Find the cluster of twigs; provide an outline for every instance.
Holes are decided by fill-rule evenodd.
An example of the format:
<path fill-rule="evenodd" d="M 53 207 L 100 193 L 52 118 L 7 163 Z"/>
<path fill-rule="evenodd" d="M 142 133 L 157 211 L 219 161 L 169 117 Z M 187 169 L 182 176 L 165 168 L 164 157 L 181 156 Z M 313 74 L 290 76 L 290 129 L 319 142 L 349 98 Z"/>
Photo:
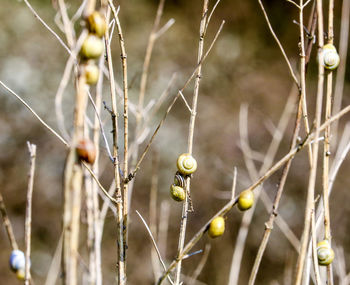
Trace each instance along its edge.
<path fill-rule="evenodd" d="M 178 98 L 182 99 L 190 114 L 186 152 L 192 155 L 194 147 L 194 133 L 203 63 L 213 47 L 224 25 L 224 20 L 206 50 L 204 42 L 209 24 L 219 0 L 209 10 L 209 0 L 203 0 L 203 4 L 200 23 L 197 62 L 191 75 L 173 98 L 142 152 L 139 147 L 145 140 L 144 131 L 148 126 L 151 118 L 159 109 L 167 97 L 174 78 L 170 80 L 169 85 L 154 106 L 145 114 L 145 103 L 149 70 L 153 48 L 156 42 L 174 23 L 173 18 L 160 28 L 165 0 L 160 0 L 154 23 L 148 41 L 141 77 L 138 103 L 129 102 L 128 93 L 127 50 L 120 21 L 118 16 L 120 9 L 116 7 L 112 0 L 84 1 L 73 17 L 69 18 L 65 1 L 58 0 L 57 4 L 66 41 L 53 31 L 41 18 L 27 0 L 23 0 L 30 10 L 67 51 L 69 55 L 55 99 L 59 132 L 50 126 L 18 95 L 0 80 L 1 85 L 14 96 L 53 134 L 68 148 L 68 154 L 65 166 L 62 244 L 58 248 L 58 253 L 51 266 L 46 284 L 54 284 L 59 276 L 58 261 L 62 259 L 63 284 L 77 284 L 81 280 L 78 269 L 79 253 L 79 229 L 82 203 L 86 204 L 87 214 L 88 236 L 86 244 L 88 252 L 88 284 L 102 284 L 102 237 L 107 209 L 113 210 L 117 230 L 116 277 L 118 284 L 127 284 L 127 260 L 130 207 L 135 178 L 157 134 Z M 350 147 L 350 143 L 337 143 L 338 120 L 350 110 L 350 105 L 341 110 L 341 97 L 343 92 L 349 21 L 349 1 L 343 0 L 342 33 L 340 37 L 340 53 L 341 61 L 337 75 L 333 107 L 333 71 L 325 71 L 322 61 L 318 63 L 318 81 L 314 122 L 310 120 L 307 103 L 309 99 L 306 77 L 307 67 L 311 57 L 312 48 L 318 48 L 318 55 L 322 52 L 325 38 L 322 0 L 296 2 L 287 0 L 299 12 L 299 72 L 294 69 L 270 22 L 262 1 L 257 0 L 268 27 L 287 64 L 294 85 L 282 115 L 260 169 L 256 167 L 248 137 L 248 108 L 243 104 L 240 113 L 240 123 L 241 147 L 252 184 L 246 190 L 255 192 L 255 204 L 250 210 L 244 213 L 234 249 L 228 284 L 237 284 L 246 240 L 257 202 L 260 197 L 269 215 L 248 283 L 254 284 L 275 222 L 299 254 L 293 284 L 309 284 L 311 278 L 315 284 L 334 284 L 332 266 L 328 264 L 326 277 L 322 276 L 317 263 L 316 252 L 316 240 L 323 239 L 331 241 L 329 198 L 335 177 Z M 183 204 L 177 255 L 171 262 L 165 261 L 158 246 L 166 235 L 166 225 L 160 225 L 159 236 L 155 238 L 157 214 L 157 159 L 153 164 L 150 206 L 150 226 L 137 211 L 150 236 L 153 246 L 151 257 L 156 283 L 160 284 L 166 279 L 172 284 L 183 284 L 182 260 L 191 256 L 190 252 L 207 231 L 214 218 L 227 214 L 238 201 L 240 195 L 235 195 L 236 181 L 236 168 L 231 193 L 231 199 L 201 227 L 199 231 L 186 243 L 186 232 L 188 217 L 191 213 L 190 200 L 191 176 L 186 177 L 186 197 Z M 303 233 L 300 240 L 289 227 L 287 222 L 277 214 L 293 158 L 306 147 L 310 167 Z M 89 31 L 84 26 L 78 38 L 74 29 L 75 21 L 81 17 L 85 18 L 97 9 L 104 16 L 108 27 L 104 35 L 105 55 L 99 59 L 99 79 L 95 89 L 89 89 L 82 72 L 79 51 Z M 25 230 L 26 234 L 26 253 L 25 282 L 34 284 L 30 274 L 31 206 L 33 190 L 36 150 L 36 146 L 29 143 L 30 163 Z M 67 129 L 62 107 L 62 98 L 73 72 L 76 89 L 72 136 Z M 108 191 L 101 183 L 99 170 L 100 140 L 105 146 L 115 174 Z M 75 151 L 79 140 L 91 136 L 94 143 L 97 159 L 92 165 L 82 161 Z M 275 162 L 278 149 L 292 114 L 296 113 L 293 133 L 288 153 Z M 121 58 L 122 88 L 115 79 L 111 47 L 116 27 Z M 263 183 L 281 168 L 282 172 L 274 200 L 270 201 L 263 188 Z M 12 249 L 18 248 L 2 196 L 0 193 L 0 209 Z M 321 199 L 316 199 L 315 194 L 316 175 L 318 171 L 320 142 L 323 142 L 322 161 L 323 194 Z M 333 17 L 333 0 L 329 0 L 326 44 L 334 44 Z M 100 115 L 106 110 L 110 113 L 112 125 L 112 151 Z M 211 246 L 207 246 L 194 275 L 188 283 L 194 284 L 207 259 Z M 103 81 L 106 77 L 110 88 L 110 100 L 105 102 L 102 110 Z M 195 83 L 191 106 L 183 93 L 193 79 Z M 118 105 L 122 105 L 123 128 L 118 123 Z M 305 26 L 304 9 L 311 6 L 307 28 Z M 89 119 L 86 112 L 88 104 L 93 107 L 94 117 Z M 135 119 L 135 125 L 130 129 L 129 118 L 130 109 Z M 349 135 L 346 127 L 340 141 L 347 142 Z M 161 223 L 166 221 L 167 206 L 163 206 Z M 123 151 L 121 151 L 119 136 L 121 131 L 123 138 Z M 330 154 L 334 152 L 338 153 L 331 162 Z M 305 132 L 301 140 L 301 130 L 303 126 Z M 323 109 L 324 96 L 327 104 Z M 325 80 L 327 92 L 323 91 Z M 129 143 L 130 133 L 134 139 Z M 326 115 L 322 122 L 322 111 Z"/>

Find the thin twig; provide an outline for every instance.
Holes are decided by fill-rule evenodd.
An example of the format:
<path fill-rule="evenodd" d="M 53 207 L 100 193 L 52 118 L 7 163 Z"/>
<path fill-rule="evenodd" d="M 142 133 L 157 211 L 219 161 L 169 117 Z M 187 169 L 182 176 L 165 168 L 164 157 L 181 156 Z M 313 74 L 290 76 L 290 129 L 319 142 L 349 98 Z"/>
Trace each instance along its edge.
<path fill-rule="evenodd" d="M 125 252 L 124 250 L 123 219 L 123 208 L 121 186 L 121 182 L 119 170 L 118 147 L 118 130 L 117 107 L 114 75 L 112 59 L 111 54 L 111 50 L 109 36 L 109 31 L 107 30 L 105 34 L 106 56 L 108 63 L 110 86 L 111 97 L 112 107 L 112 112 L 113 140 L 113 148 L 114 170 L 115 185 L 116 189 L 115 193 L 116 199 L 121 201 L 117 203 L 117 237 L 118 253 L 117 262 L 118 264 L 117 269 L 118 281 L 120 285 L 124 285 L 126 281 L 125 268 L 124 256 Z M 113 7 L 114 10 L 114 5 L 109 5 L 107 14 L 108 14 L 107 19 L 109 19 L 110 12 Z M 117 11 L 113 11 L 115 16 L 117 15 Z M 109 4 L 112 2 L 109 0 Z"/>
<path fill-rule="evenodd" d="M 207 243 L 205 247 L 204 252 L 201 259 L 196 268 L 192 276 L 190 282 L 189 280 L 189 285 L 194 285 L 199 275 L 202 271 L 206 263 L 210 253 L 211 247 L 210 243 Z"/>
<path fill-rule="evenodd" d="M 284 167 L 272 208 L 269 219 L 265 224 L 265 228 L 264 235 L 259 247 L 251 273 L 249 280 L 249 284 L 254 284 L 263 255 L 270 237 L 271 232 L 273 228 L 274 221 L 277 216 L 277 212 L 278 210 L 279 204 L 284 188 L 291 164 L 292 160 L 289 160 Z M 290 149 L 292 150 L 296 146 L 300 128 L 300 124 L 302 113 L 302 96 L 299 97 L 298 109 L 296 117 L 294 129 Z"/>
<path fill-rule="evenodd" d="M 12 250 L 17 250 L 18 248 L 18 244 L 17 244 L 13 229 L 13 227 L 11 223 L 8 215 L 3 197 L 0 191 L 0 211 L 2 216 L 3 224 L 5 228 L 7 234 Z"/>
<path fill-rule="evenodd" d="M 124 129 L 124 154 L 123 173 L 128 173 L 128 88 L 127 65 L 127 57 L 124 38 L 118 14 L 111 0 L 109 0 L 109 4 L 112 10 L 115 19 L 119 37 L 119 42 L 121 53 L 123 79 L 124 109 L 123 107 Z M 130 203 L 128 191 L 129 191 L 129 187 L 127 183 L 123 183 L 123 232 L 124 238 L 123 236 L 124 246 L 123 244 L 124 252 L 124 266 L 127 261 L 127 257 L 128 229 L 129 208 Z"/>
<path fill-rule="evenodd" d="M 260 6 L 264 15 L 266 21 L 270 31 L 273 37 L 278 45 L 287 64 L 291 75 L 295 83 L 298 87 L 299 89 L 300 84 L 294 72 L 290 62 L 287 56 L 283 47 L 273 29 L 268 16 L 264 7 L 261 0 L 258 0 Z"/>
<path fill-rule="evenodd" d="M 295 278 L 295 284 L 297 285 L 301 284 L 302 274 L 303 276 L 304 263 L 309 239 L 311 220 L 311 215 L 314 210 L 314 196 L 316 177 L 317 166 L 318 156 L 318 147 L 319 149 L 318 139 L 320 131 L 320 127 L 322 107 L 323 90 L 324 74 L 324 69 L 320 60 L 318 66 L 318 80 L 316 105 L 315 132 L 315 143 L 313 147 L 312 160 L 310 172 L 309 179 L 306 204 L 305 211 L 304 228 L 301 241 L 301 246 L 300 253 L 298 257 L 296 273 Z M 317 0 L 318 28 L 319 53 L 321 52 L 321 48 L 323 45 L 323 24 L 322 1 Z M 302 23 L 302 9 L 300 13 L 300 19 Z M 305 84 L 303 84 L 301 89 L 305 88 Z M 304 48 L 303 41 L 301 47 Z"/>
<path fill-rule="evenodd" d="M 157 237 L 157 205 L 158 183 L 158 175 L 159 171 L 158 167 L 159 163 L 159 158 L 157 152 L 155 152 L 153 156 L 152 163 L 151 188 L 150 186 L 149 212 L 150 222 L 149 220 L 150 227 L 149 225 L 150 231 L 154 234 L 152 235 Z M 159 263 L 157 258 L 157 254 L 154 248 L 152 248 L 151 253 L 151 255 L 152 267 L 155 279 L 156 280 L 159 278 L 161 269 L 160 268 Z"/>
<path fill-rule="evenodd" d="M 340 27 L 339 52 L 340 59 L 341 59 L 337 70 L 335 86 L 334 95 L 333 114 L 338 113 L 341 108 L 344 87 L 345 75 L 347 58 L 349 38 L 349 33 L 350 11 L 350 0 L 343 0 L 342 3 L 341 26 Z M 338 121 L 334 125 L 332 134 L 334 142 L 337 142 L 338 130 Z"/>
<path fill-rule="evenodd" d="M 33 194 L 34 176 L 35 171 L 36 149 L 36 145 L 27 142 L 27 144 L 30 156 L 30 169 L 28 175 L 28 183 L 27 192 L 26 207 L 25 230 L 25 285 L 29 285 L 30 275 L 30 261 L 31 239 L 31 235 L 32 213 L 32 198 Z"/>
<path fill-rule="evenodd" d="M 113 162 L 113 157 L 107 140 L 103 126 L 103 124 L 100 117 L 98 110 L 98 108 L 95 103 L 89 91 L 88 93 L 89 99 L 94 109 L 97 120 L 102 136 L 105 143 L 106 149 L 109 157 L 112 162 Z M 96 125 L 96 123 L 94 124 Z M 94 127 L 96 128 L 96 126 Z"/>
<path fill-rule="evenodd" d="M 71 54 L 71 52 L 70 50 L 61 38 L 52 30 L 38 14 L 30 4 L 27 0 L 24 0 L 25 4 L 27 5 L 30 10 L 34 15 L 44 26 L 47 29 L 54 35 L 62 46 L 66 49 L 69 54 Z"/>
<path fill-rule="evenodd" d="M 188 135 L 187 153 L 192 154 L 193 150 L 193 142 L 195 122 L 197 109 L 197 104 L 199 91 L 199 87 L 200 81 L 202 74 L 201 70 L 202 66 L 200 65 L 197 71 L 195 82 L 191 112 Z M 190 199 L 190 179 L 189 176 L 186 180 L 186 193 L 185 200 L 183 204 L 182 211 L 182 217 L 180 227 L 180 231 L 178 245 L 177 256 L 179 257 L 183 250 L 185 239 L 186 229 L 187 223 L 188 211 Z M 208 6 L 209 0 L 204 0 L 200 25 L 199 36 L 198 56 L 197 59 L 198 63 L 200 62 L 203 55 L 205 30 L 207 20 Z M 175 279 L 175 285 L 180 284 L 181 270 L 182 261 L 180 260 L 177 265 Z"/>
<path fill-rule="evenodd" d="M 44 285 L 55 285 L 59 275 L 60 269 L 61 260 L 62 256 L 62 250 L 63 234 L 61 234 L 58 242 L 53 256 L 51 260 L 51 263 L 48 270 L 46 279 Z"/>
<path fill-rule="evenodd" d="M 325 134 L 324 135 L 325 139 L 324 143 L 323 162 L 323 192 L 324 214 L 324 238 L 328 240 L 331 245 L 331 235 L 330 220 L 329 197 L 329 163 L 331 147 L 330 144 L 331 129 L 329 125 L 325 130 Z M 325 116 L 325 120 L 329 119 L 331 115 L 332 105 L 333 72 L 329 71 L 327 74 L 326 101 Z M 333 44 L 334 33 L 333 28 L 333 14 L 334 4 L 333 0 L 329 0 L 328 23 L 328 43 Z M 327 265 L 327 284 L 329 285 L 333 284 L 332 264 Z"/>
<path fill-rule="evenodd" d="M 318 264 L 317 251 L 317 236 L 315 224 L 315 214 L 313 210 L 312 215 L 311 231 L 312 235 L 312 254 L 313 264 L 314 268 L 316 285 L 320 285 L 322 284 L 321 282 L 319 268 Z"/>
<path fill-rule="evenodd" d="M 0 82 L 0 83 L 8 92 L 14 96 L 30 111 L 40 122 L 64 144 L 68 147 L 69 145 L 66 141 L 43 120 L 28 104 L 18 95 L 12 90 L 8 87 L 1 81 Z"/>
<path fill-rule="evenodd" d="M 151 231 L 148 226 L 146 222 L 143 218 L 141 214 L 136 210 L 136 212 L 142 221 L 145 226 L 150 237 L 153 245 L 157 253 L 159 260 L 161 263 L 165 272 L 166 268 L 166 267 L 164 262 L 162 258 L 158 248 Z M 168 279 L 171 284 L 175 284 L 174 283 L 171 279 L 169 275 L 168 274 Z"/>
<path fill-rule="evenodd" d="M 103 187 L 98 178 L 86 162 L 82 161 L 82 163 L 89 172 L 93 178 L 96 182 L 99 187 L 108 199 L 112 202 L 116 204 L 120 202 L 120 201 L 116 199 L 109 195 L 108 191 Z"/>

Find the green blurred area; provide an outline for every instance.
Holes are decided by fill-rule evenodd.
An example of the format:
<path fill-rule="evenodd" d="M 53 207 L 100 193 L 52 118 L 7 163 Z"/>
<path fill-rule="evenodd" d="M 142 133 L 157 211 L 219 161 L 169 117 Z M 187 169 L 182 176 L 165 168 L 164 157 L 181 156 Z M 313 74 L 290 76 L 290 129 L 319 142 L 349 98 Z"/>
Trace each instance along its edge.
<path fill-rule="evenodd" d="M 195 212 L 190 214 L 187 235 L 189 239 L 218 210 L 229 200 L 232 181 L 232 167 L 237 166 L 237 192 L 251 184 L 240 146 L 239 115 L 241 104 L 248 104 L 249 115 L 248 130 L 250 147 L 257 152 L 254 158 L 258 168 L 272 138 L 271 132 L 277 125 L 293 85 L 287 66 L 267 26 L 257 1 L 221 1 L 212 18 L 205 40 L 205 48 L 208 48 L 222 20 L 226 21 L 223 31 L 203 66 L 193 152 L 199 166 L 191 184 Z M 61 232 L 62 192 L 63 167 L 67 152 L 64 146 L 37 121 L 20 102 L 0 87 L 0 186 L 20 248 L 24 247 L 24 219 L 29 158 L 26 141 L 37 144 L 38 152 L 33 202 L 32 273 L 36 284 L 43 284 Z M 23 1 L 0 0 L 0 80 L 20 95 L 48 123 L 56 129 L 55 96 L 69 55 L 51 33 L 35 18 Z M 152 245 L 145 228 L 135 213 L 137 209 L 149 222 L 149 197 L 153 155 L 156 150 L 160 157 L 158 206 L 165 200 L 170 204 L 170 218 L 166 252 L 163 257 L 169 262 L 175 258 L 181 214 L 181 205 L 171 200 L 168 192 L 176 169 L 175 162 L 178 155 L 186 150 L 190 114 L 182 101 L 178 100 L 158 135 L 137 176 L 131 208 L 131 220 L 129 237 L 128 284 L 152 284 L 153 278 L 150 253 Z M 169 96 L 174 96 L 196 67 L 200 15 L 203 1 L 167 0 L 161 26 L 173 17 L 176 23 L 157 40 L 152 57 L 145 106 L 155 101 L 167 86 L 173 74 L 177 76 Z M 125 0 L 118 2 L 127 51 L 130 100 L 132 105 L 137 105 L 142 67 L 148 37 L 152 28 L 158 1 Z M 227 215 L 225 236 L 214 240 L 204 237 L 194 250 L 202 249 L 208 241 L 212 246 L 208 261 L 199 277 L 200 284 L 227 284 L 233 251 L 241 221 L 242 213 L 234 209 Z M 297 236 L 301 236 L 308 178 L 307 152 L 303 151 L 294 159 L 279 212 Z M 286 1 L 264 1 L 273 27 L 291 61 L 294 71 L 298 70 L 299 49 L 299 26 L 292 21 L 298 19 L 297 9 Z M 287 260 L 296 260 L 296 253 L 279 228 L 275 226 L 258 275 L 257 284 L 285 284 Z M 331 201 L 332 234 L 335 244 L 349 251 L 348 234 L 350 209 L 343 203 L 350 199 L 348 188 L 350 178 L 347 174 L 349 163 L 345 161 L 335 183 Z M 246 284 L 269 214 L 259 201 L 249 233 L 241 267 L 240 284 Z M 116 236 L 116 223 L 111 211 L 107 216 L 103 241 L 102 264 L 105 284 L 115 284 Z M 61 20 L 50 1 L 30 1 L 32 6 L 49 26 L 66 42 L 64 33 L 60 30 Z M 0 284 L 17 284 L 15 276 L 8 268 L 8 259 L 11 251 L 5 231 L 0 229 Z M 314 49 L 308 70 L 307 81 L 308 105 L 312 119 L 317 76 L 316 54 Z M 72 127 L 74 83 L 72 78 L 63 98 L 63 108 L 68 130 Z M 106 187 L 112 182 L 113 170 L 101 140 L 102 155 L 101 164 L 101 180 Z M 116 81 L 122 84 L 119 44 L 116 32 L 112 44 Z M 83 205 L 81 239 L 81 275 L 86 269 L 86 234 L 85 207 Z M 288 150 L 294 123 L 293 114 L 275 160 L 281 158 Z M 183 275 L 191 276 L 201 258 L 200 253 L 183 262 Z M 268 195 L 273 200 L 281 170 L 263 185 Z M 152 134 L 170 102 L 169 97 L 148 127 L 148 137 Z M 335 3 L 335 42 L 338 47 L 341 3 Z M 347 70 L 343 101 L 343 106 L 349 105 L 349 70 Z M 69 15 L 73 16 L 81 1 L 67 1 Z M 110 135 L 111 125 L 108 112 L 102 111 L 102 119 L 106 124 L 106 133 Z M 131 140 L 134 139 L 135 115 L 130 113 Z M 183 92 L 190 103 L 193 90 L 193 83 Z M 110 105 L 109 89 L 106 83 L 103 100 Z M 310 6 L 305 11 L 305 22 L 307 23 L 310 11 Z M 317 183 L 316 193 L 321 193 L 321 182 Z M 346 118 L 341 121 L 341 129 L 346 122 Z M 349 257 L 345 253 L 345 261 L 349 264 Z M 80 20 L 75 29 L 80 30 Z M 94 114 L 90 105 L 89 114 Z"/>

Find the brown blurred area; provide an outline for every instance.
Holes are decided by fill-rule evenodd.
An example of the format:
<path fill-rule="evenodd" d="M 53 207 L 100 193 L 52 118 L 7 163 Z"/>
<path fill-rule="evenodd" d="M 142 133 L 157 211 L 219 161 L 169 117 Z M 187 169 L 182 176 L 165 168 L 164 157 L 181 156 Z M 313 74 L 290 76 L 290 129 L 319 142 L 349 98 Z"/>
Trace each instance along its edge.
<path fill-rule="evenodd" d="M 271 140 L 271 125 L 277 125 L 293 85 L 287 66 L 268 29 L 257 1 L 226 1 L 222 0 L 212 18 L 205 40 L 205 48 L 209 46 L 222 20 L 226 21 L 223 31 L 203 66 L 193 152 L 199 167 L 191 182 L 192 196 L 195 210 L 188 218 L 187 240 L 200 229 L 205 222 L 229 200 L 233 166 L 237 167 L 237 192 L 252 184 L 247 172 L 240 146 L 239 123 L 239 112 L 241 104 L 248 104 L 249 117 L 248 130 L 250 147 L 263 157 Z M 36 284 L 43 284 L 61 234 L 62 182 L 64 163 L 67 153 L 64 145 L 43 127 L 24 106 L 0 86 L 0 186 L 20 248 L 24 249 L 24 220 L 29 157 L 26 140 L 37 145 L 37 164 L 34 186 L 32 236 L 32 274 Z M 23 98 L 41 116 L 57 130 L 54 98 L 69 54 L 32 14 L 22 1 L 0 0 L 0 79 Z M 190 114 L 180 98 L 159 133 L 136 178 L 131 207 L 127 273 L 129 284 L 152 284 L 153 278 L 150 253 L 152 246 L 147 231 L 134 210 L 138 210 L 149 222 L 149 204 L 152 163 L 152 157 L 156 151 L 159 157 L 159 183 L 158 206 L 166 199 L 171 207 L 165 260 L 169 262 L 175 258 L 181 215 L 181 204 L 170 200 L 169 189 L 176 167 L 175 162 L 178 155 L 186 150 Z M 173 74 L 178 74 L 169 96 L 174 96 L 191 74 L 196 64 L 200 15 L 203 1 L 167 0 L 161 25 L 173 17 L 176 22 L 156 43 L 151 63 L 145 105 L 159 97 Z M 134 0 L 118 1 L 128 57 L 128 69 L 131 103 L 137 104 L 142 66 L 148 37 L 153 23 L 158 1 Z M 227 214 L 225 235 L 212 241 L 205 235 L 193 250 L 203 249 L 208 242 L 212 245 L 208 261 L 198 279 L 203 284 L 227 284 L 233 251 L 241 221 L 242 213 L 235 208 Z M 307 153 L 304 149 L 293 162 L 279 209 L 279 213 L 299 238 L 302 231 L 309 169 Z M 332 235 L 335 245 L 344 248 L 346 264 L 350 264 L 349 249 L 350 208 L 346 206 L 350 198 L 348 188 L 350 178 L 347 174 L 350 164 L 345 161 L 335 182 L 330 204 Z M 286 260 L 292 259 L 295 264 L 297 254 L 279 228 L 275 226 L 260 268 L 256 284 L 285 284 Z M 292 22 L 298 19 L 297 9 L 285 1 L 270 1 L 264 1 L 272 24 L 291 61 L 294 70 L 298 70 L 298 26 Z M 246 284 L 269 215 L 259 200 L 249 232 L 242 262 L 239 284 Z M 116 236 L 116 225 L 113 213 L 108 211 L 103 239 L 102 261 L 104 284 L 115 284 Z M 19 284 L 7 265 L 11 250 L 5 231 L 0 227 L 0 284 Z M 49 1 L 34 1 L 30 2 L 46 23 L 65 39 L 55 22 L 56 11 Z M 312 119 L 317 76 L 316 54 L 314 49 L 307 76 L 307 92 L 310 115 Z M 62 99 L 67 125 L 70 130 L 73 111 L 74 85 L 72 79 Z M 101 181 L 107 188 L 113 177 L 113 170 L 101 139 L 102 157 L 100 164 L 102 172 Z M 295 117 L 292 115 L 275 161 L 288 152 Z M 85 207 L 83 205 L 81 239 L 81 271 L 86 270 L 86 234 Z M 120 51 L 115 33 L 112 46 L 116 79 L 121 85 Z M 183 261 L 183 275 L 191 276 L 201 258 L 201 253 Z M 269 197 L 273 200 L 281 170 L 263 184 Z M 335 3 L 335 42 L 338 46 L 341 3 Z M 150 135 L 162 117 L 169 103 L 168 99 L 149 126 Z M 350 104 L 349 70 L 347 70 L 343 101 L 343 106 Z M 102 118 L 106 123 L 106 134 L 110 134 L 111 126 L 109 114 L 102 110 Z M 68 1 L 70 17 L 74 14 L 80 1 Z M 184 92 L 190 103 L 193 90 L 192 83 Z M 103 99 L 110 105 L 109 89 L 106 84 Z M 316 194 L 321 193 L 321 175 L 318 175 Z M 130 129 L 134 129 L 136 117 L 130 114 Z M 306 24 L 310 13 L 309 7 L 305 12 Z M 341 130 L 349 117 L 341 119 Z M 258 168 L 262 165 L 257 156 L 255 161 Z"/>

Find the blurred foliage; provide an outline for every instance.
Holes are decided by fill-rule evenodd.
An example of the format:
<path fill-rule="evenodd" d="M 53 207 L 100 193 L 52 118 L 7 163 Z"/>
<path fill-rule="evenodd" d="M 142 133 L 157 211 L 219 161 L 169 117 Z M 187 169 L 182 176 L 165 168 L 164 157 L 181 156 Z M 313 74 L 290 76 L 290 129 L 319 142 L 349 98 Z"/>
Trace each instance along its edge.
<path fill-rule="evenodd" d="M 266 25 L 257 1 L 221 1 L 212 19 L 205 41 L 207 48 L 223 19 L 226 23 L 217 43 L 204 64 L 195 132 L 194 154 L 199 164 L 198 170 L 191 183 L 195 212 L 190 215 L 187 236 L 191 237 L 227 200 L 219 199 L 220 194 L 231 189 L 233 165 L 238 167 L 237 192 L 250 184 L 240 146 L 238 113 L 241 103 L 249 103 L 249 136 L 251 148 L 264 155 L 271 139 L 269 126 L 277 124 L 293 84 L 284 60 Z M 38 145 L 38 153 L 33 206 L 32 272 L 36 283 L 42 285 L 61 233 L 62 179 L 66 150 L 20 103 L 0 88 L 0 185 L 19 244 L 24 246 L 24 220 L 28 163 L 27 140 Z M 68 56 L 52 35 L 37 20 L 22 1 L 2 0 L 0 14 L 2 30 L 0 34 L 0 79 L 19 94 L 52 126 L 57 127 L 54 109 L 54 99 Z M 146 104 L 158 97 L 167 85 L 173 73 L 177 73 L 176 83 L 171 92 L 171 97 L 193 71 L 196 63 L 199 25 L 202 1 L 167 0 L 161 24 L 173 17 L 176 21 L 175 25 L 157 41 L 153 54 L 146 97 Z M 169 200 L 171 213 L 170 217 L 166 260 L 172 260 L 176 253 L 181 211 L 181 205 L 170 200 L 168 190 L 174 174 L 176 157 L 186 149 L 189 113 L 180 99 L 165 122 L 152 148 L 160 156 L 158 202 Z M 151 160 L 149 153 L 136 180 L 131 209 L 131 215 L 128 269 L 129 284 L 151 284 L 153 279 L 150 258 L 151 243 L 144 227 L 134 212 L 137 208 L 148 221 Z M 158 1 L 120 0 L 120 13 L 128 56 L 131 102 L 136 105 L 145 50 L 157 7 Z M 233 209 L 228 215 L 225 235 L 215 241 L 204 237 L 195 249 L 203 248 L 206 242 L 213 244 L 209 259 L 199 279 L 203 284 L 227 284 L 233 249 L 243 213 Z M 293 162 L 279 212 L 297 235 L 301 236 L 308 176 L 308 164 L 305 150 Z M 296 8 L 285 1 L 264 1 L 272 24 L 296 71 L 298 66 L 298 26 L 292 22 L 298 17 Z M 286 260 L 296 258 L 296 253 L 279 229 L 275 226 L 258 275 L 257 284 L 283 283 Z M 344 247 L 345 252 L 349 251 L 348 235 L 350 209 L 342 204 L 350 198 L 347 188 L 350 178 L 347 174 L 350 164 L 345 161 L 335 183 L 331 201 L 332 235 L 336 245 Z M 268 216 L 264 207 L 259 202 L 249 234 L 241 268 L 240 284 L 246 284 Z M 116 225 L 111 211 L 107 216 L 103 242 L 104 284 L 114 284 Z M 7 265 L 10 249 L 5 232 L 1 229 L 0 276 L 1 284 L 17 284 Z M 34 0 L 30 2 L 42 18 L 64 39 L 64 35 L 57 26 L 56 11 L 49 1 Z M 316 63 L 314 50 L 307 77 L 308 85 L 308 103 L 311 111 L 315 101 Z M 71 127 L 74 86 L 72 80 L 64 95 L 64 108 L 67 126 Z M 101 164 L 103 184 L 108 186 L 114 174 L 105 154 Z M 114 35 L 113 50 L 116 78 L 121 84 L 121 73 L 117 35 Z M 276 158 L 282 157 L 288 150 L 293 126 L 293 116 Z M 183 262 L 184 274 L 190 277 L 201 257 L 200 253 Z M 264 184 L 267 194 L 273 199 L 280 171 Z M 335 42 L 339 42 L 340 3 L 336 3 Z M 343 105 L 349 104 L 349 69 L 347 71 Z M 166 109 L 167 102 L 152 122 L 149 132 L 153 131 Z M 68 1 L 69 15 L 73 15 L 80 1 Z M 186 97 L 191 98 L 192 84 L 184 92 Z M 110 102 L 109 93 L 106 85 L 103 99 Z M 102 115 L 104 121 L 109 122 L 109 114 L 105 111 Z M 80 240 L 85 241 L 84 225 Z M 305 23 L 311 11 L 305 10 Z M 136 119 L 131 116 L 131 131 Z M 86 253 L 84 247 L 81 253 L 84 259 Z M 110 130 L 111 126 L 108 122 L 105 129 Z M 318 183 L 317 194 L 322 189 Z"/>

